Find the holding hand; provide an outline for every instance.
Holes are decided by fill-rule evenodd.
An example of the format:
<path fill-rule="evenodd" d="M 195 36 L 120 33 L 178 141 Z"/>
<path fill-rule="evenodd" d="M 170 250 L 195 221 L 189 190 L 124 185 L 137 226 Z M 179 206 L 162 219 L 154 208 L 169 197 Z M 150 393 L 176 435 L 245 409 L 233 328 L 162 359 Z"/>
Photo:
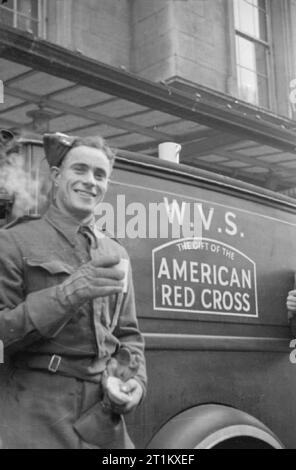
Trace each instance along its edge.
<path fill-rule="evenodd" d="M 112 410 L 120 414 L 124 414 L 129 412 L 136 407 L 139 403 L 141 399 L 143 394 L 143 390 L 141 386 L 137 380 L 133 378 L 130 379 L 126 382 L 122 382 L 119 378 L 111 376 L 107 378 L 105 391 L 110 401 Z"/>
<path fill-rule="evenodd" d="M 107 364 L 106 369 L 103 374 L 103 378 L 102 382 L 104 393 L 103 403 L 106 408 L 110 409 L 114 412 L 120 414 L 124 414 L 130 411 L 139 404 L 143 395 L 143 389 L 139 382 L 134 378 L 138 371 L 139 367 L 139 359 L 137 355 L 132 353 L 125 346 L 121 346 L 117 354 L 110 358 Z"/>
<path fill-rule="evenodd" d="M 97 261 L 93 260 L 83 265 L 74 273 L 67 278 L 59 287 L 67 301 L 71 303 L 74 307 L 85 302 L 85 301 L 122 292 L 123 288 L 123 284 L 124 272 L 115 266 L 120 262 L 120 257 L 115 255 L 103 256 Z"/>
<path fill-rule="evenodd" d="M 295 313 L 296 311 L 296 290 L 291 290 L 293 291 L 290 291 L 287 298 L 287 303 L 286 301 L 287 308 L 291 313 Z"/>

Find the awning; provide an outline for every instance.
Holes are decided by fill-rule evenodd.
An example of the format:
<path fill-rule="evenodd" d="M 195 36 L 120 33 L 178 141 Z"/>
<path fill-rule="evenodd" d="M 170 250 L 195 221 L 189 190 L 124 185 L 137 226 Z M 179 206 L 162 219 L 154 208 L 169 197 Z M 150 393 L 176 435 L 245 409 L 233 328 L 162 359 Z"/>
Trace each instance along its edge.
<path fill-rule="evenodd" d="M 99 133 L 105 137 L 112 146 L 128 151 L 157 157 L 157 145 L 165 140 L 182 143 L 181 162 L 187 164 L 238 178 L 273 189 L 284 190 L 296 185 L 296 122 L 283 118 L 230 97 L 203 87 L 180 87 L 173 78 L 167 83 L 154 83 L 127 72 L 90 59 L 77 52 L 73 52 L 15 29 L 1 26 L 0 35 L 0 78 L 4 83 L 4 103 L 0 105 L 0 126 L 15 129 L 23 128 L 29 131 L 44 130 L 44 126 L 50 131 L 59 131 L 83 136 Z"/>

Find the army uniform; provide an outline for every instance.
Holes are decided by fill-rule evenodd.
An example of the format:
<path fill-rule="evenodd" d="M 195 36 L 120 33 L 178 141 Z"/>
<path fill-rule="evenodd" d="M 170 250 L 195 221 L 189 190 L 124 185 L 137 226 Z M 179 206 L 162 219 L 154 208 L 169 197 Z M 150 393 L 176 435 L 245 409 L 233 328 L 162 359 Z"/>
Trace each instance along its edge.
<path fill-rule="evenodd" d="M 107 361 L 123 346 L 138 357 L 140 366 L 135 378 L 141 385 L 145 395 L 146 385 L 146 376 L 143 339 L 138 327 L 136 316 L 131 272 L 129 272 L 127 293 L 101 298 L 95 305 L 90 301 L 76 308 L 61 294 L 59 285 L 82 265 L 91 259 L 86 240 L 79 232 L 79 225 L 70 217 L 63 215 L 55 205 L 51 205 L 44 217 L 37 220 L 22 221 L 9 228 L 0 231 L 0 336 L 5 348 L 5 364 L 0 366 L 1 381 L 0 422 L 0 436 L 4 448 L 132 448 L 122 417 L 103 413 L 98 408 L 102 395 L 102 373 L 106 368 Z M 98 241 L 96 256 L 117 254 L 122 258 L 128 258 L 125 249 L 112 239 L 102 236 Z M 79 433 L 79 419 L 87 417 Z M 82 433 L 86 425 L 88 431 L 86 437 Z M 88 434 L 94 437 L 88 441 Z"/>

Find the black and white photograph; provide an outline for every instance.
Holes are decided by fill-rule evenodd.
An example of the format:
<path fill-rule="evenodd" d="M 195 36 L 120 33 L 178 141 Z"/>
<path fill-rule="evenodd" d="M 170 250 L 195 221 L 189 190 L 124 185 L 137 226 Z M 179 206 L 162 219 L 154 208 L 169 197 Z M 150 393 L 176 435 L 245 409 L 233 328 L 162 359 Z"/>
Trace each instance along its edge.
<path fill-rule="evenodd" d="M 94 450 L 97 464 L 136 467 L 140 465 L 197 465 L 201 450 L 273 450 L 296 449 L 296 183 L 296 0 L 0 0 L 0 450 Z"/>

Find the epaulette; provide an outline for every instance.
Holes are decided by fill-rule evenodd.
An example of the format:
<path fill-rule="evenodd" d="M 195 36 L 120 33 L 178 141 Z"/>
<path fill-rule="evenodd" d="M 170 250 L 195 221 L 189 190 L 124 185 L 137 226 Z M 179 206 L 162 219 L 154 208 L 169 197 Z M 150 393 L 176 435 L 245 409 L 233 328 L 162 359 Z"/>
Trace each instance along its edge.
<path fill-rule="evenodd" d="M 41 215 L 25 215 L 15 219 L 6 225 L 1 228 L 4 229 L 9 229 L 21 223 L 29 222 L 29 221 L 41 219 Z"/>

